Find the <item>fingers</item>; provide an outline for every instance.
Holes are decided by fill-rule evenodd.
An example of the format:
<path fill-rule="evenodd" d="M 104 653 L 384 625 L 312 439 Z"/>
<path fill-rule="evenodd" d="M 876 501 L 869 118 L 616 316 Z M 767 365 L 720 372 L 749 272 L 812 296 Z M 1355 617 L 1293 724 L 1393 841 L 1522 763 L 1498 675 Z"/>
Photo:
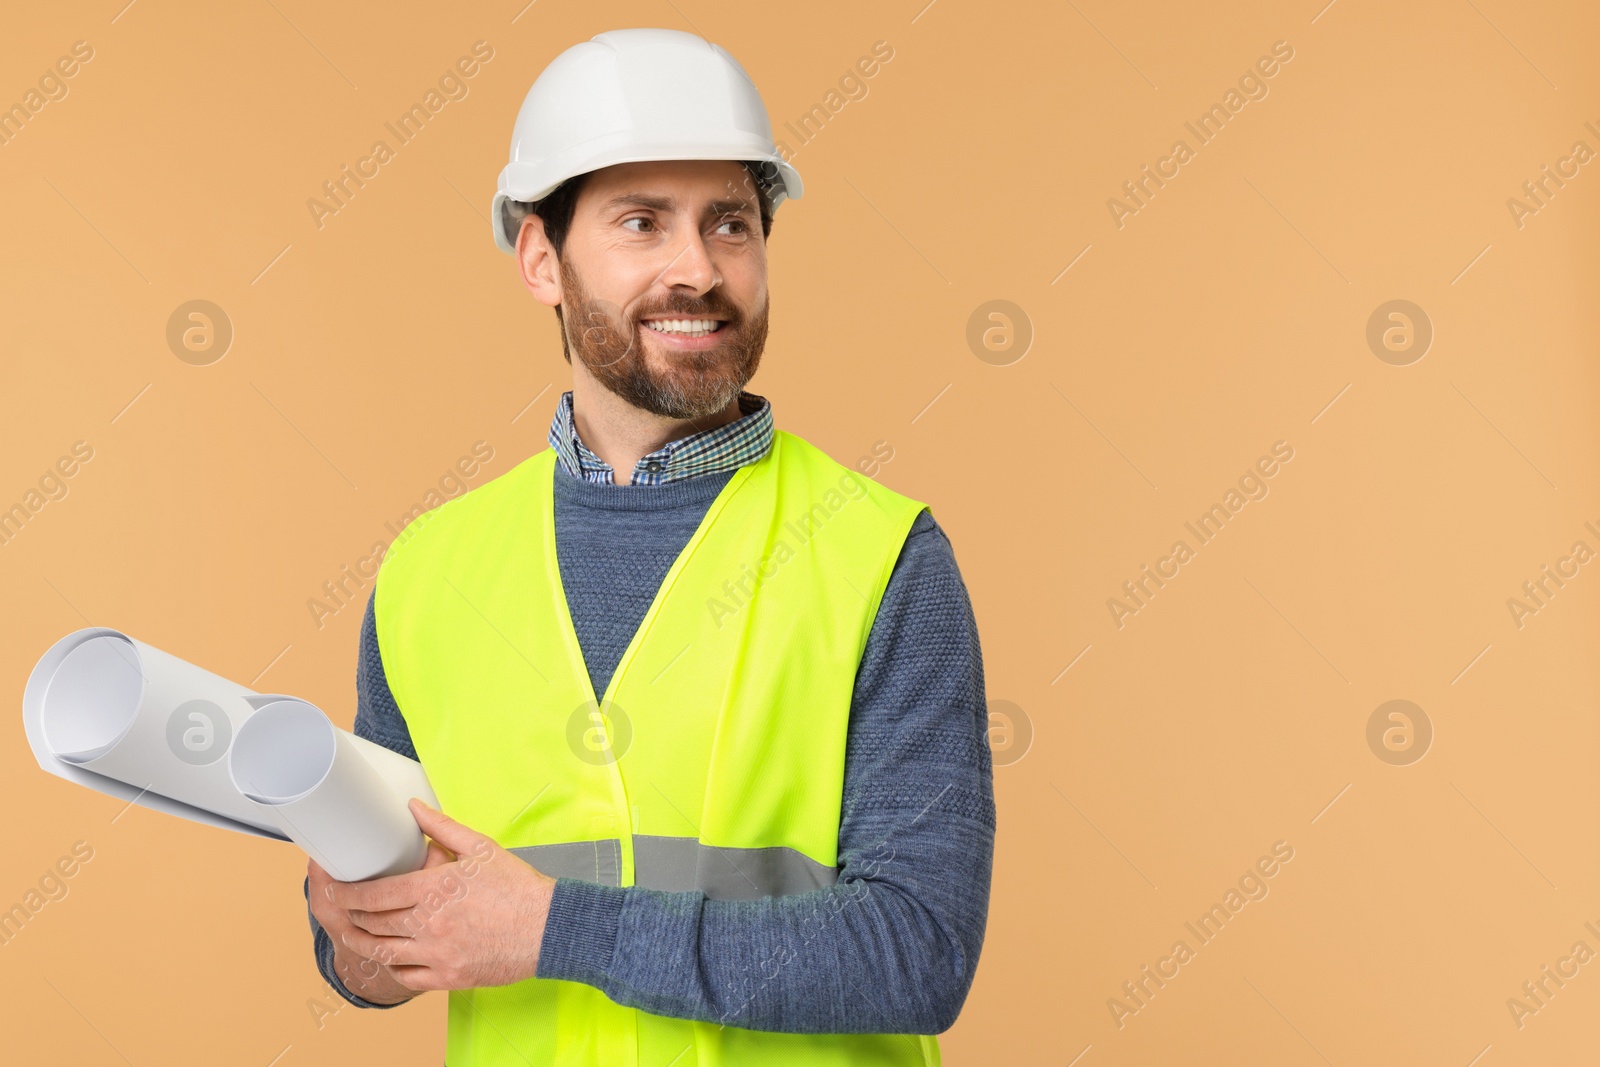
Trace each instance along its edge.
<path fill-rule="evenodd" d="M 321 872 L 320 877 L 315 874 L 309 875 L 308 897 L 312 914 L 334 942 L 339 944 L 343 935 L 356 928 L 349 911 L 330 900 L 327 893 L 328 886 L 339 884 L 319 868 L 316 869 Z"/>
<path fill-rule="evenodd" d="M 315 860 L 308 857 L 307 876 L 308 885 L 307 889 L 309 897 L 325 896 L 325 891 L 322 887 L 330 880 L 330 876 Z"/>
<path fill-rule="evenodd" d="M 452 985 L 444 980 L 439 971 L 432 967 L 420 965 L 398 965 L 390 967 L 390 972 L 398 984 L 408 989 L 419 993 L 428 991 L 452 989 Z"/>
<path fill-rule="evenodd" d="M 396 937 L 417 937 L 426 927 L 416 908 L 374 912 L 356 909 L 346 913 L 352 924 L 373 935 Z"/>
<path fill-rule="evenodd" d="M 414 873 L 375 878 L 360 883 L 330 880 L 328 896 L 332 903 L 347 910 L 383 911 L 414 906 L 424 895 L 431 879 L 423 880 Z"/>
<path fill-rule="evenodd" d="M 410 908 L 419 903 L 431 891 L 440 891 L 441 879 L 449 879 L 452 872 L 426 873 L 453 863 L 461 863 L 461 873 L 470 877 L 476 861 L 471 853 L 463 860 L 437 841 L 430 840 L 422 869 L 409 873 L 371 879 L 360 882 L 343 882 L 329 877 L 325 894 L 331 902 L 348 910 L 383 911 Z M 481 841 L 494 848 L 491 839 L 482 836 Z M 479 844 L 477 852 L 481 854 L 486 850 Z M 314 881 L 311 892 L 316 893 Z"/>
<path fill-rule="evenodd" d="M 347 911 L 332 905 L 325 904 L 320 908 L 313 907 L 313 914 L 332 940 L 337 944 L 344 934 L 356 928 Z"/>
<path fill-rule="evenodd" d="M 410 809 L 420 828 L 431 838 L 439 842 L 456 854 L 481 851 L 485 836 L 431 807 L 419 798 L 412 797 L 409 803 Z"/>
<path fill-rule="evenodd" d="M 339 935 L 340 941 L 351 951 L 360 956 L 391 967 L 408 963 L 421 963 L 426 961 L 409 959 L 409 955 L 415 951 L 412 937 L 375 936 L 352 924 L 350 928 Z"/>
<path fill-rule="evenodd" d="M 332 880 L 325 870 L 311 860 L 308 866 L 307 898 L 312 913 L 325 930 L 335 937 L 348 924 L 347 911 L 336 906 L 329 897 L 328 888 Z"/>

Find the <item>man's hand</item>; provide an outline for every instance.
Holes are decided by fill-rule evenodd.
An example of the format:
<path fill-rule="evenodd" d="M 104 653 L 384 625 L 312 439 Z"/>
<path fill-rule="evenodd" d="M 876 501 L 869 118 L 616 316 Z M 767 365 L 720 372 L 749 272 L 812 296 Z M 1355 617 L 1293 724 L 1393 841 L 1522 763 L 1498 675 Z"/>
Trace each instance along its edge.
<path fill-rule="evenodd" d="M 337 934 L 324 920 L 331 936 L 361 960 L 374 961 L 408 996 L 425 990 L 474 988 L 510 984 L 530 977 L 536 972 L 545 921 L 556 882 L 487 837 L 413 798 L 409 806 L 419 826 L 431 837 L 428 862 L 421 871 L 360 882 L 326 881 L 325 902 L 346 917 Z M 434 850 L 442 845 L 455 855 L 453 859 L 434 862 Z"/>
<path fill-rule="evenodd" d="M 388 1005 L 411 999 L 421 992 L 401 985 L 387 966 L 375 960 L 360 956 L 345 943 L 343 936 L 355 928 L 346 910 L 333 904 L 326 887 L 335 880 L 313 859 L 308 859 L 308 896 L 312 913 L 330 936 L 334 951 L 333 965 L 336 975 L 349 991 L 371 1002 Z M 436 842 L 429 842 L 424 870 L 451 862 L 455 857 Z"/>

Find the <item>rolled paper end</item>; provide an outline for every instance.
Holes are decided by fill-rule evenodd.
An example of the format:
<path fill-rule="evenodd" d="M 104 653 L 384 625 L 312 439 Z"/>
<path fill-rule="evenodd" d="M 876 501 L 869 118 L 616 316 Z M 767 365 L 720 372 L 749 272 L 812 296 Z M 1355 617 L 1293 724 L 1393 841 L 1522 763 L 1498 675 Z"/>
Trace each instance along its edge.
<path fill-rule="evenodd" d="M 37 702 L 46 746 L 56 757 L 74 764 L 88 763 L 111 750 L 126 736 L 135 723 L 147 683 L 139 651 L 131 640 L 116 631 L 102 629 L 77 632 L 57 643 L 42 657 L 27 688 L 24 700 Z"/>
<path fill-rule="evenodd" d="M 238 731 L 229 754 L 229 771 L 234 787 L 247 799 L 268 808 L 287 834 L 334 877 L 342 881 L 357 881 L 419 869 L 426 859 L 426 842 L 413 814 L 402 802 L 412 788 L 395 789 L 368 760 L 364 750 L 378 747 L 334 726 L 320 709 L 298 698 L 287 697 L 261 705 Z"/>
<path fill-rule="evenodd" d="M 274 806 L 286 804 L 306 796 L 324 781 L 332 767 L 336 752 L 335 729 L 322 710 L 297 698 L 284 698 L 261 706 L 240 728 L 229 755 L 229 774 L 240 793 L 257 803 Z"/>
<path fill-rule="evenodd" d="M 254 709 L 277 698 L 252 693 L 249 689 L 109 627 L 88 627 L 68 634 L 50 646 L 33 667 L 23 694 L 22 717 L 28 745 L 42 771 L 115 799 L 125 806 L 135 805 L 207 825 L 276 840 L 292 840 L 267 808 L 239 793 L 223 761 L 238 730 Z"/>

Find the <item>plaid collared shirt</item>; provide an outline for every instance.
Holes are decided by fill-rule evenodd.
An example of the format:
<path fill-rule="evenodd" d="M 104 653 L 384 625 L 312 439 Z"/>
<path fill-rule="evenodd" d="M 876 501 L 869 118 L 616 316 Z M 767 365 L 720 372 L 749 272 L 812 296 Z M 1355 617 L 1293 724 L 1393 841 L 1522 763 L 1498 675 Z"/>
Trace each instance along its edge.
<path fill-rule="evenodd" d="M 764 456 L 772 443 L 773 425 L 770 402 L 761 396 L 741 391 L 738 400 L 741 417 L 730 423 L 681 437 L 642 457 L 635 466 L 629 485 L 658 485 L 692 476 L 737 468 Z M 581 442 L 572 418 L 573 394 L 569 389 L 560 398 L 549 432 L 549 444 L 556 450 L 560 466 L 575 477 L 598 484 L 616 485 L 613 468 Z"/>

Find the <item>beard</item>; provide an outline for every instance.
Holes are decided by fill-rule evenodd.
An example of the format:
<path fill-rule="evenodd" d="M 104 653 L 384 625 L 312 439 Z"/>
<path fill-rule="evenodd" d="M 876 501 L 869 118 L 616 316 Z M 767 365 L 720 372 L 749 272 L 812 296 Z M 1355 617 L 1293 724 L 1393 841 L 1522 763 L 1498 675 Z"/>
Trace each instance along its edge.
<path fill-rule="evenodd" d="M 605 388 L 635 406 L 664 417 L 691 421 L 723 412 L 757 371 L 767 334 L 770 298 L 753 317 L 747 317 L 716 287 L 699 298 L 672 293 L 647 306 L 621 308 L 607 300 L 591 297 L 568 260 L 560 263 L 563 286 L 563 348 L 569 363 L 575 349 L 584 366 Z M 650 332 L 640 319 L 660 315 L 687 318 L 716 318 L 724 320 L 715 347 L 698 351 L 664 351 L 660 356 L 667 366 L 657 371 L 645 350 L 644 334 Z"/>

